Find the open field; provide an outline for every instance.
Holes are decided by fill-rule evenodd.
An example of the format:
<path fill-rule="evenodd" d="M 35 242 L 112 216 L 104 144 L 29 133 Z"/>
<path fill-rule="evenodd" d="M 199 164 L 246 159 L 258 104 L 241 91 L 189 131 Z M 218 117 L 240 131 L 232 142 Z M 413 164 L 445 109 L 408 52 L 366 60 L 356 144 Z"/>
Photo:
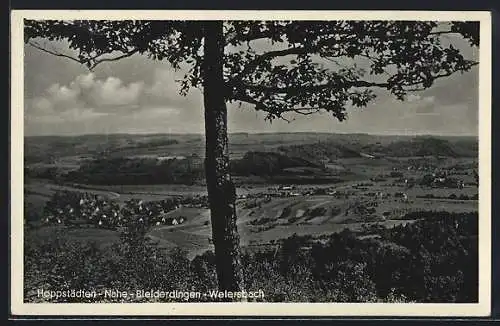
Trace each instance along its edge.
<path fill-rule="evenodd" d="M 355 231 L 361 231 L 364 225 L 376 224 L 388 227 L 412 221 L 401 219 L 407 212 L 424 211 L 472 212 L 478 209 L 476 200 L 459 200 L 416 198 L 417 194 L 430 193 L 446 196 L 450 193 L 459 193 L 454 189 L 435 189 L 427 190 L 417 187 L 405 191 L 409 197 L 408 202 L 393 197 L 381 199 L 366 195 L 370 193 L 384 191 L 391 193 L 404 191 L 404 187 L 390 188 L 375 184 L 366 190 L 359 190 L 353 187 L 356 183 L 339 186 L 331 185 L 339 193 L 349 191 L 350 195 L 346 198 L 330 195 L 287 196 L 268 199 L 259 198 L 258 193 L 264 189 L 251 189 L 253 197 L 237 200 L 238 225 L 242 246 L 247 247 L 256 247 L 268 244 L 273 241 L 286 238 L 294 234 L 320 236 L 342 231 L 346 228 Z M 187 220 L 183 225 L 153 227 L 148 234 L 151 239 L 157 241 L 160 247 L 168 249 L 178 246 L 189 252 L 190 258 L 214 248 L 210 241 L 211 231 L 208 209 L 183 207 L 167 213 L 168 217 L 183 217 Z M 174 190 L 167 186 L 167 191 L 162 194 L 160 186 L 155 186 L 155 195 L 145 193 L 144 189 L 134 192 L 131 186 L 126 194 L 81 188 L 78 190 L 94 192 L 120 202 L 132 198 L 142 199 L 146 201 L 163 199 Z M 114 241 L 117 236 L 107 237 L 115 231 L 106 230 L 99 240 L 99 230 L 93 229 L 71 230 L 67 235 L 76 239 L 86 238 L 100 242 Z M 26 200 L 41 208 L 40 195 L 27 193 Z M 374 211 L 368 214 L 356 208 L 374 206 Z M 47 196 L 60 186 L 46 186 Z M 463 188 L 460 193 L 474 194 L 474 189 Z M 296 191 L 303 191 L 309 187 L 298 187 Z M 65 187 L 63 189 L 77 190 L 79 188 Z"/>

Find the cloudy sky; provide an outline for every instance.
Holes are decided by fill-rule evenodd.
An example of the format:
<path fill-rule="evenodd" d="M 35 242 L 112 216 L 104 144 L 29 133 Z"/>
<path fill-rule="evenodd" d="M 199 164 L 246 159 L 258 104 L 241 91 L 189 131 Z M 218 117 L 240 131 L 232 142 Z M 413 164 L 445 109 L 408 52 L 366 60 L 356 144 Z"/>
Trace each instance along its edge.
<path fill-rule="evenodd" d="M 193 90 L 185 97 L 178 94 L 179 85 L 175 81 L 183 76 L 182 71 L 174 72 L 166 62 L 153 61 L 139 55 L 115 62 L 101 64 L 92 73 L 83 66 L 67 59 L 51 55 L 27 45 L 25 49 L 25 135 L 69 135 L 99 133 L 204 133 L 202 97 L 198 90 Z M 311 131 L 341 133 L 416 134 L 478 135 L 478 68 L 474 67 L 470 72 L 455 75 L 438 81 L 428 90 L 410 95 L 406 102 L 400 102 L 384 91 L 377 91 L 378 97 L 364 109 L 349 109 L 347 121 L 339 122 L 328 114 L 319 114 L 307 116 L 296 116 L 293 122 L 277 121 L 269 122 L 264 120 L 263 115 L 253 110 L 251 105 L 228 105 L 229 132 L 279 132 Z M 470 48 L 465 41 L 451 40 L 469 58 L 478 59 L 478 50 Z"/>

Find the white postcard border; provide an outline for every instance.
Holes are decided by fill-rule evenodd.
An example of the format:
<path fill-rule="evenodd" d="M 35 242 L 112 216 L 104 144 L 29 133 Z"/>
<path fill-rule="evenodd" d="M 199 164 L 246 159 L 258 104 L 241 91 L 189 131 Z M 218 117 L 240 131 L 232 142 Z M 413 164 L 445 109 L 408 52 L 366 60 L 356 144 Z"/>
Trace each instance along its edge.
<path fill-rule="evenodd" d="M 270 11 L 240 11 L 140 10 L 136 11 L 104 10 L 12 10 L 11 15 L 11 177 L 10 187 L 11 192 L 10 241 L 11 311 L 12 315 L 61 316 L 91 315 L 114 316 L 201 316 L 359 316 L 427 316 L 434 317 L 451 316 L 456 317 L 489 316 L 491 307 L 491 105 L 491 13 L 486 11 Z M 23 303 L 23 193 L 24 84 L 24 56 L 23 21 L 25 19 L 108 19 L 113 20 L 136 19 L 169 20 L 211 20 L 215 19 L 254 20 L 288 19 L 293 20 L 393 20 L 480 21 L 479 108 L 479 178 L 484 181 L 479 185 L 479 281 L 479 303 L 469 304 L 376 303 L 160 303 L 133 304 L 129 303 L 107 304 Z"/>

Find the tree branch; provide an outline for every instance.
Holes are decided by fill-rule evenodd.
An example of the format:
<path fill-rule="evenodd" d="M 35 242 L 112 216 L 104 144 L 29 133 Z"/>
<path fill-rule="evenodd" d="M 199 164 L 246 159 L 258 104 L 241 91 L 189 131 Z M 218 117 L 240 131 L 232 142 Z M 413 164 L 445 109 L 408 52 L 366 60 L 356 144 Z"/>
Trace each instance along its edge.
<path fill-rule="evenodd" d="M 293 108 L 288 111 L 294 112 L 301 115 L 311 115 L 317 113 L 321 111 L 321 108 L 303 107 L 299 107 L 301 108 Z"/>
<path fill-rule="evenodd" d="M 27 43 L 37 49 L 47 53 L 51 54 L 55 56 L 62 57 L 69 59 L 76 62 L 80 64 L 84 64 L 88 63 L 90 59 L 83 61 L 77 58 L 58 52 L 47 49 L 43 47 L 32 41 L 31 41 Z"/>
<path fill-rule="evenodd" d="M 273 86 L 250 84 L 242 82 L 236 85 L 233 84 L 233 86 L 246 88 L 246 89 L 257 92 L 274 93 L 290 93 L 309 92 L 313 92 L 335 87 L 349 88 L 354 87 L 376 87 L 387 88 L 391 85 L 386 82 L 380 83 L 361 80 L 354 81 L 332 82 L 321 84 L 305 86 L 289 86 L 285 87 Z"/>
<path fill-rule="evenodd" d="M 440 79 L 441 78 L 450 76 L 458 71 L 462 71 L 460 70 L 450 70 L 450 71 L 437 74 L 432 76 L 432 80 Z M 404 84 L 401 86 L 406 87 L 417 86 L 423 83 L 422 81 L 415 81 L 417 82 Z M 413 88 L 405 88 L 406 91 L 421 91 L 426 89 L 429 87 L 417 87 Z M 469 61 L 470 66 L 471 68 L 479 64 L 479 62 L 475 62 Z"/>
<path fill-rule="evenodd" d="M 281 50 L 277 50 L 266 52 L 258 56 L 251 61 L 247 63 L 245 67 L 239 74 L 239 79 L 251 72 L 259 65 L 267 60 L 279 57 L 290 55 L 294 55 L 313 54 L 318 52 L 326 45 L 332 41 L 332 37 L 318 41 L 315 45 L 299 47 L 293 47 Z M 332 55 L 328 57 L 333 57 Z"/>
<path fill-rule="evenodd" d="M 267 31 L 250 31 L 249 33 L 242 35 L 238 35 L 236 32 L 226 35 L 226 44 L 231 44 L 236 41 L 240 42 L 238 43 L 243 43 L 261 39 L 268 38 L 272 38 L 274 32 L 269 30 Z"/>
<path fill-rule="evenodd" d="M 302 48 L 296 47 L 298 48 L 289 48 L 284 50 L 280 50 L 270 51 L 260 55 L 246 65 L 239 75 L 240 79 L 257 68 L 260 64 L 267 60 L 269 60 L 278 57 L 289 55 L 294 55 L 305 54 L 308 52 L 306 48 Z"/>
<path fill-rule="evenodd" d="M 50 50 L 39 45 L 35 42 L 31 41 L 27 43 L 37 49 L 55 56 L 67 58 L 80 64 L 88 65 L 89 70 L 93 70 L 98 65 L 103 62 L 110 62 L 119 60 L 131 56 L 139 51 L 139 49 L 134 49 L 124 53 L 115 57 L 105 58 L 99 58 L 99 56 L 91 57 L 87 59 L 79 59 L 75 57 L 61 53 L 56 51 Z"/>
<path fill-rule="evenodd" d="M 261 102 L 244 93 L 239 93 L 233 97 L 233 101 L 234 100 L 240 101 L 255 105 L 257 110 L 262 110 L 270 113 L 267 106 Z M 305 107 L 292 107 L 283 112 L 276 112 L 273 114 L 279 115 L 280 118 L 284 118 L 280 115 L 287 112 L 294 112 L 301 115 L 310 115 L 321 111 L 321 108 Z"/>
<path fill-rule="evenodd" d="M 452 34 L 459 34 L 458 32 L 450 30 L 446 31 L 442 31 L 430 32 L 429 35 L 435 35 Z"/>
<path fill-rule="evenodd" d="M 327 83 L 307 86 L 288 86 L 284 87 L 276 86 L 271 86 L 260 84 L 251 84 L 240 81 L 234 81 L 230 86 L 242 89 L 247 89 L 251 91 L 258 92 L 279 94 L 280 93 L 290 94 L 308 92 L 313 92 L 336 87 L 341 87 L 346 89 L 354 87 L 376 87 L 390 89 L 392 84 L 391 82 L 372 82 L 364 80 L 344 80 L 340 81 L 332 81 Z M 449 71 L 443 73 L 431 76 L 433 80 L 449 76 L 457 71 Z M 416 82 L 403 84 L 402 86 L 405 87 L 417 86 L 423 83 L 420 81 L 414 81 Z M 425 88 L 419 88 L 418 87 L 405 89 L 408 91 L 424 90 Z M 478 62 L 471 62 L 471 67 L 478 65 Z"/>
<path fill-rule="evenodd" d="M 98 61 L 96 57 L 94 60 L 94 64 L 90 66 L 91 71 L 93 69 L 99 64 L 103 62 L 110 62 L 119 60 L 124 58 L 129 57 L 133 55 L 139 51 L 139 49 L 135 49 L 115 57 L 98 59 Z"/>

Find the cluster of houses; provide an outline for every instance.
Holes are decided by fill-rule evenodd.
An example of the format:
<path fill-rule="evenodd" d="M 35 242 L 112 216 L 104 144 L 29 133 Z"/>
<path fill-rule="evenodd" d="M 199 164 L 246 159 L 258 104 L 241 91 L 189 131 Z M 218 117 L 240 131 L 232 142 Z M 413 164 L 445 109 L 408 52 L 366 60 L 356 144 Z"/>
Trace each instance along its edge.
<path fill-rule="evenodd" d="M 436 169 L 436 167 L 434 165 L 426 163 L 423 163 L 419 164 L 410 165 L 406 168 L 408 172 L 409 171 L 431 171 Z"/>
<path fill-rule="evenodd" d="M 365 194 L 368 197 L 374 197 L 380 199 L 386 199 L 390 197 L 391 195 L 390 193 L 381 191 L 377 191 L 379 192 L 369 192 Z"/>
<path fill-rule="evenodd" d="M 242 195 L 238 196 L 238 199 L 257 198 L 261 198 L 269 200 L 272 198 L 280 198 L 300 196 L 323 195 L 335 195 L 336 191 L 331 188 L 317 188 L 297 189 L 296 186 L 290 185 L 286 185 L 284 186 L 280 186 L 276 188 L 268 188 L 267 192 L 254 193 L 246 195 Z"/>
<path fill-rule="evenodd" d="M 336 187 L 313 187 L 297 189 L 297 186 L 289 186 L 280 186 L 276 188 L 267 188 L 268 192 L 251 193 L 244 195 L 240 195 L 236 198 L 241 199 L 263 199 L 269 201 L 273 198 L 282 198 L 300 196 L 304 196 L 325 195 L 332 196 L 338 198 L 347 199 L 351 195 L 355 194 L 355 191 L 341 191 L 334 188 Z"/>
<path fill-rule="evenodd" d="M 395 198 L 398 198 L 403 202 L 407 203 L 409 200 L 408 195 L 406 193 L 402 192 L 396 192 L 394 195 Z"/>
<path fill-rule="evenodd" d="M 425 186 L 436 188 L 450 188 L 463 189 L 467 184 L 460 178 L 455 177 L 457 174 L 454 169 L 447 169 L 439 170 L 435 168 L 431 169 L 431 166 L 428 169 L 420 167 L 419 166 L 418 170 L 423 170 L 428 171 L 432 170 L 434 172 L 425 174 L 421 178 L 409 177 L 404 177 L 402 173 L 395 171 L 391 172 L 391 177 L 400 177 L 397 181 L 400 185 L 402 182 L 407 189 L 413 188 L 415 185 L 419 184 Z M 414 170 L 418 169 L 409 165 L 408 170 Z M 398 184 L 392 184 L 394 186 Z"/>
<path fill-rule="evenodd" d="M 75 226 L 82 225 L 93 225 L 104 228 L 115 228 L 130 225 L 130 223 L 137 224 L 142 224 L 146 226 L 159 225 L 177 225 L 185 222 L 186 218 L 182 216 L 174 217 L 170 217 L 167 213 L 183 206 L 183 200 L 176 198 L 171 198 L 159 201 L 153 201 L 145 202 L 141 200 L 132 199 L 125 202 L 122 206 L 115 201 L 94 194 L 83 192 L 60 191 L 55 193 L 51 200 L 46 203 L 43 214 L 43 222 L 47 224 L 62 224 Z M 198 199 L 193 205 L 201 205 Z"/>
<path fill-rule="evenodd" d="M 421 182 L 422 185 L 428 186 L 436 188 L 454 188 L 463 189 L 465 185 L 464 181 L 450 176 L 445 172 L 437 173 L 428 174 L 423 176 Z"/>

